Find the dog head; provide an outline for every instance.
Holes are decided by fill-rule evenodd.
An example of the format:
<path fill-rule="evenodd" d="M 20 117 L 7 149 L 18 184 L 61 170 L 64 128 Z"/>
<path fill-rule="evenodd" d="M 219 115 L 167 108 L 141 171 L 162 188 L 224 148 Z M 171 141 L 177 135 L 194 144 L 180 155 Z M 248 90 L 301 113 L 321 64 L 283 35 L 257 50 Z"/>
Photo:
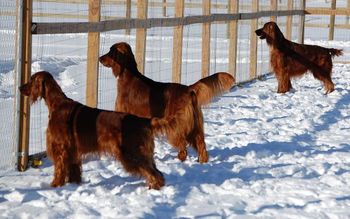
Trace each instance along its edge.
<path fill-rule="evenodd" d="M 278 26 L 275 22 L 267 22 L 269 23 L 265 23 L 263 27 L 255 31 L 256 35 L 260 37 L 260 39 L 266 39 L 266 41 L 269 45 L 274 44 L 278 42 L 283 39 L 284 39 L 283 35 Z"/>
<path fill-rule="evenodd" d="M 137 70 L 137 65 L 131 48 L 130 45 L 124 42 L 120 42 L 122 43 L 117 43 L 115 44 L 111 47 L 110 48 L 109 52 L 99 58 L 100 63 L 106 67 L 111 68 L 112 68 L 113 74 L 117 77 L 126 69 L 128 69 L 132 71 Z"/>
<path fill-rule="evenodd" d="M 51 74 L 45 71 L 41 71 L 32 75 L 29 82 L 20 86 L 19 89 L 21 94 L 30 98 L 31 102 L 31 103 L 35 103 L 38 99 L 45 98 L 45 82 L 49 80 L 54 80 Z"/>

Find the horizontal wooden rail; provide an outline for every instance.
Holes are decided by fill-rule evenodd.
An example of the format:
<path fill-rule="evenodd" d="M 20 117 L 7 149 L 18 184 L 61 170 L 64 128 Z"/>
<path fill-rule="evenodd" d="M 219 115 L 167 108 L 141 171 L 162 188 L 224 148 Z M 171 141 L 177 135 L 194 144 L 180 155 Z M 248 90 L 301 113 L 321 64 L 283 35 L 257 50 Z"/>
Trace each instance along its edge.
<path fill-rule="evenodd" d="M 340 8 L 334 9 L 326 8 L 316 7 L 314 8 L 307 8 L 306 10 L 306 14 L 319 15 L 350 15 L 350 10 L 346 8 Z"/>
<path fill-rule="evenodd" d="M 303 15 L 306 14 L 304 10 L 287 10 L 283 11 L 263 11 L 252 13 L 224 14 L 216 14 L 197 16 L 193 16 L 170 18 L 159 18 L 137 19 L 123 19 L 94 22 L 73 22 L 51 23 L 32 23 L 32 34 L 39 34 L 76 33 L 99 32 L 103 32 L 115 30 L 126 29 L 143 28 L 164 27 L 185 26 L 183 25 L 197 24 L 211 22 L 217 22 L 237 20 L 246 20 L 259 18 L 263 17 L 278 16 Z"/>

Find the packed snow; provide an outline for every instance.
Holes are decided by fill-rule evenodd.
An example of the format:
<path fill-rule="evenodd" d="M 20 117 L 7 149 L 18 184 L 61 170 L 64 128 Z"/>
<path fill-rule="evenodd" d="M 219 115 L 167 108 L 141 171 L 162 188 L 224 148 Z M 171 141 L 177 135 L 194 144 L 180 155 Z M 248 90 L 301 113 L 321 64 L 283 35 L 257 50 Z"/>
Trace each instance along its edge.
<path fill-rule="evenodd" d="M 322 84 L 310 75 L 292 81 L 294 91 L 284 94 L 276 94 L 277 84 L 275 77 L 271 75 L 241 86 L 235 86 L 229 93 L 217 98 L 209 105 L 203 108 L 205 123 L 205 138 L 210 158 L 207 164 L 198 164 L 196 152 L 190 149 L 189 158 L 183 163 L 176 158 L 177 152 L 162 138 L 156 139 L 155 158 L 158 169 L 165 175 L 166 185 L 159 191 L 148 189 L 143 179 L 130 176 L 119 163 L 108 157 L 90 157 L 83 163 L 83 181 L 80 185 L 68 184 L 60 188 L 51 188 L 49 184 L 53 176 L 53 166 L 50 160 L 44 159 L 43 164 L 37 168 L 31 168 L 25 172 L 9 171 L 0 174 L 0 217 L 5 218 L 166 218 L 246 218 L 251 216 L 269 218 L 350 218 L 350 65 L 336 64 L 333 69 L 333 79 L 337 89 L 332 93 L 325 96 Z M 78 86 L 76 81 L 63 72 L 54 76 L 64 88 Z"/>

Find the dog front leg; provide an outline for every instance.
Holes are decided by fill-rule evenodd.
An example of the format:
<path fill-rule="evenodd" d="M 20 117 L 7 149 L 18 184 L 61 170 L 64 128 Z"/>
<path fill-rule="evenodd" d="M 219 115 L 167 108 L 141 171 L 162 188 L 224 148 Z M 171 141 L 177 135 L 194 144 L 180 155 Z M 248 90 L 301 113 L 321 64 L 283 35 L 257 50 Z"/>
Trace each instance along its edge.
<path fill-rule="evenodd" d="M 277 76 L 278 84 L 278 88 L 277 93 L 285 93 L 291 90 L 289 89 L 292 89 L 292 86 L 291 81 L 289 77 L 284 75 L 280 75 L 282 76 Z"/>
<path fill-rule="evenodd" d="M 64 185 L 66 180 L 66 177 L 68 177 L 67 166 L 68 158 L 67 160 L 67 155 L 66 151 L 61 152 L 60 150 L 61 154 L 57 151 L 57 152 L 53 154 L 54 172 L 54 178 L 50 185 L 53 187 L 59 187 Z"/>

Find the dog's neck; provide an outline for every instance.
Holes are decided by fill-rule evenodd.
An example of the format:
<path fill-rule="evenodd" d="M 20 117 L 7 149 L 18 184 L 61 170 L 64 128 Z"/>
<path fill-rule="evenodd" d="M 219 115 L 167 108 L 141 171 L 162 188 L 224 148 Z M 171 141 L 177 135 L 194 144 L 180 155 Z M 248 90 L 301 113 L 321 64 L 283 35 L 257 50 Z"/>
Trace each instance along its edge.
<path fill-rule="evenodd" d="M 66 100 L 67 100 L 67 98 L 60 87 L 56 82 L 50 81 L 45 83 L 45 96 L 43 97 L 47 106 L 48 106 L 50 112 L 51 112 Z"/>
<path fill-rule="evenodd" d="M 118 83 L 127 83 L 124 85 L 126 85 L 132 81 L 137 81 L 137 83 L 141 83 L 148 84 L 154 82 L 153 80 L 147 77 L 146 76 L 139 72 L 137 68 L 132 70 L 125 68 L 123 72 L 119 75 L 118 79 Z"/>

